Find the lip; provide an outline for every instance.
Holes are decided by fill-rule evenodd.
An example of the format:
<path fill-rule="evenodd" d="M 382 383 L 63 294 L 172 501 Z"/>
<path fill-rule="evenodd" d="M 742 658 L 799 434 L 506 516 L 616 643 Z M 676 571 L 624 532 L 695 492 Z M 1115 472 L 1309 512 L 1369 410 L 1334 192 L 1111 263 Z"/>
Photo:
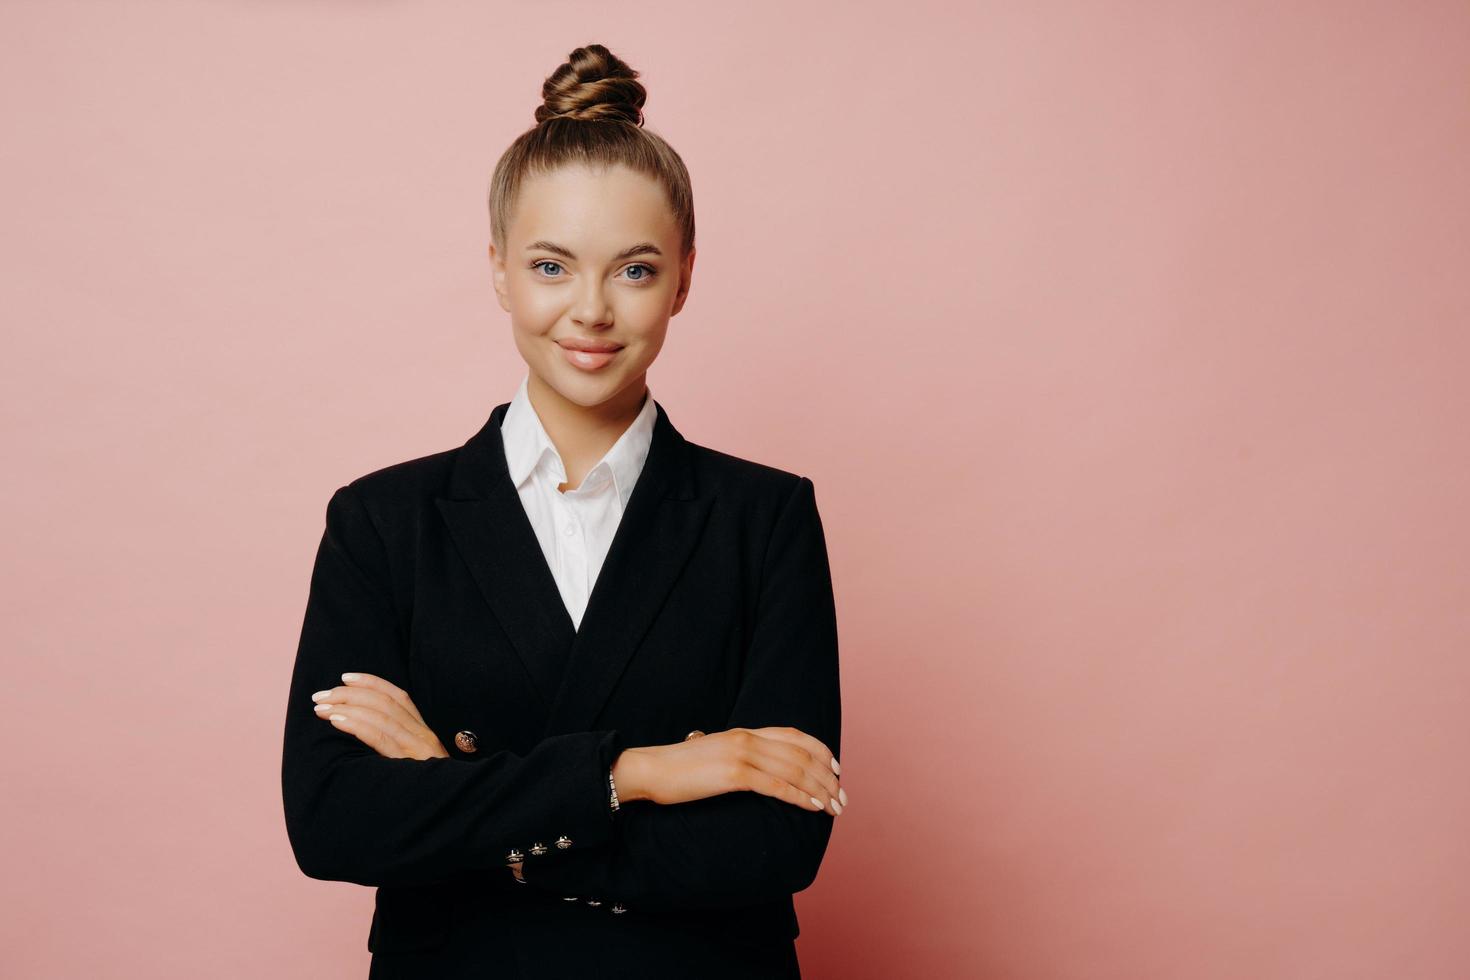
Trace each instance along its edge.
<path fill-rule="evenodd" d="M 558 342 L 561 347 L 564 358 L 573 367 L 586 372 L 594 372 L 603 368 L 613 361 L 621 349 L 621 345 L 600 343 L 595 345 L 606 349 L 585 349 L 580 345 L 585 342 Z"/>
<path fill-rule="evenodd" d="M 573 350 L 597 353 L 614 353 L 625 345 L 609 341 L 593 340 L 587 340 L 576 338 L 569 338 L 556 341 L 564 350 Z"/>

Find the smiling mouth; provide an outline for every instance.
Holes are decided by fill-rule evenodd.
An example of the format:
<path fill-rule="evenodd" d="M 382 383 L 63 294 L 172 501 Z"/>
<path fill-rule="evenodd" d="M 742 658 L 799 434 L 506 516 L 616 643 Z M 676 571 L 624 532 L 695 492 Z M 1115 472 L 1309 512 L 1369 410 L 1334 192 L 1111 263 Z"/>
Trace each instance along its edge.
<path fill-rule="evenodd" d="M 579 346 L 571 346 L 564 344 L 559 344 L 563 357 L 572 367 L 585 372 L 596 372 L 614 361 L 622 347 L 617 345 L 610 345 L 608 350 L 586 350 Z"/>
<path fill-rule="evenodd" d="M 591 353 L 614 353 L 625 345 L 607 341 L 585 341 L 572 339 L 554 341 L 566 351 L 581 351 Z"/>

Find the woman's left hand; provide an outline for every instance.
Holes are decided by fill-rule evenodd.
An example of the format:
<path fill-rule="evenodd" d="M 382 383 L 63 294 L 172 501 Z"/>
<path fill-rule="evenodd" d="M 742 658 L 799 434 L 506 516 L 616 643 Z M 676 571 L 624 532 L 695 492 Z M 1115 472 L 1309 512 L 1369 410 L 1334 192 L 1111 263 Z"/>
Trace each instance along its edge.
<path fill-rule="evenodd" d="M 438 738 L 427 725 L 406 692 L 380 677 L 365 673 L 343 674 L 344 685 L 313 694 L 318 716 L 354 736 L 384 757 L 417 759 L 448 758 L 449 754 Z"/>

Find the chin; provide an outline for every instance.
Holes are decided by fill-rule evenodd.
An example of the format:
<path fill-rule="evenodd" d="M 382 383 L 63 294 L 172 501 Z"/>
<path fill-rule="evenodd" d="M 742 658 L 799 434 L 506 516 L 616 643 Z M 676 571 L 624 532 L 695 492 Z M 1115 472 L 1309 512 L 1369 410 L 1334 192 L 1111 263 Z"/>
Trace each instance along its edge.
<path fill-rule="evenodd" d="M 626 382 L 626 376 L 621 373 L 616 375 L 606 374 L 588 375 L 564 363 L 555 366 L 546 379 L 567 400 L 588 407 L 600 404 L 622 389 Z"/>

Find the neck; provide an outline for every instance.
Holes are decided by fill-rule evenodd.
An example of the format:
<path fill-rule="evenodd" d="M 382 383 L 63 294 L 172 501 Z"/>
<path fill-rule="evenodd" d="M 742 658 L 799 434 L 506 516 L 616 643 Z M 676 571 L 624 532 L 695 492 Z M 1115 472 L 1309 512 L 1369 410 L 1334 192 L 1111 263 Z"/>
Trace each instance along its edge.
<path fill-rule="evenodd" d="M 570 401 L 532 371 L 528 377 L 527 396 L 550 440 L 560 455 L 567 472 L 566 488 L 579 486 L 587 471 L 600 460 L 640 413 L 649 394 L 645 373 L 606 401 L 594 406 L 586 406 Z"/>

